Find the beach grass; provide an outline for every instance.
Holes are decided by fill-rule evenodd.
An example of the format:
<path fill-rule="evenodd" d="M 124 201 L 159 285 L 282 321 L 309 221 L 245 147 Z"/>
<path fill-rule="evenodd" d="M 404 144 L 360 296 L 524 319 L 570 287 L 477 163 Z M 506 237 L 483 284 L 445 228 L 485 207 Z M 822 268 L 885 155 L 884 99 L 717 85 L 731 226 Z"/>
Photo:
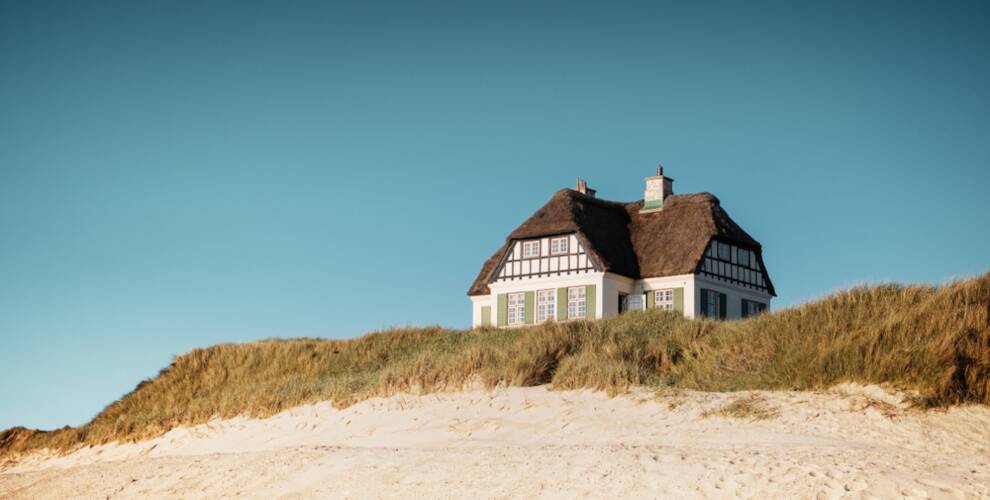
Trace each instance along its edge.
<path fill-rule="evenodd" d="M 589 388 L 620 394 L 633 386 L 710 391 L 778 390 L 818 390 L 844 382 L 881 384 L 918 393 L 919 405 L 937 407 L 968 403 L 990 404 L 990 279 L 990 275 L 937 286 L 884 285 L 851 289 L 796 307 L 739 321 L 687 320 L 675 313 L 659 311 L 633 312 L 602 320 L 551 323 L 509 330 L 494 329 L 452 330 L 439 327 L 390 329 L 349 340 L 299 339 L 216 345 L 177 356 L 169 366 L 106 408 L 85 425 L 48 431 L 13 428 L 0 433 L 0 458 L 43 448 L 65 452 L 83 445 L 136 440 L 157 436 L 175 427 L 237 416 L 266 417 L 295 406 L 327 400 L 342 407 L 367 398 L 405 392 L 424 393 L 478 387 L 550 385 L 559 390 Z M 745 401 L 736 408 L 727 408 L 725 415 L 746 418 L 763 415 Z"/>

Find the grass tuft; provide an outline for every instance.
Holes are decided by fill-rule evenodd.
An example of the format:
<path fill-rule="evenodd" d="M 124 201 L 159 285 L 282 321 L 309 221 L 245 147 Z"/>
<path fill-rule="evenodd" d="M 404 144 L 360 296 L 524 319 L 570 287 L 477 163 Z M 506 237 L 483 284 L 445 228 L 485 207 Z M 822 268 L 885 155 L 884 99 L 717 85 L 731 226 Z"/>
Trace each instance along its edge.
<path fill-rule="evenodd" d="M 474 387 L 551 385 L 557 389 L 593 388 L 617 394 L 637 385 L 666 390 L 740 391 L 745 390 L 817 390 L 845 382 L 881 384 L 918 392 L 921 404 L 934 408 L 963 403 L 990 404 L 990 274 L 937 287 L 888 285 L 853 289 L 795 308 L 740 321 L 685 320 L 674 313 L 660 311 L 634 312 L 603 320 L 546 324 L 513 330 L 481 329 L 459 332 L 438 327 L 393 329 L 350 340 L 293 339 L 217 345 L 180 355 L 153 379 L 144 381 L 81 427 L 44 431 L 15 428 L 0 432 L 0 459 L 42 448 L 65 452 L 81 446 L 154 437 L 179 426 L 238 416 L 265 417 L 298 405 L 329 400 L 341 408 L 366 398 L 404 392 L 424 393 Z M 741 402 L 725 412 L 747 416 L 760 415 L 750 402 Z"/>
<path fill-rule="evenodd" d="M 768 404 L 765 398 L 755 395 L 750 395 L 752 396 L 740 398 L 726 405 L 714 410 L 708 410 L 702 413 L 703 418 L 714 416 L 719 416 L 743 420 L 755 421 L 773 419 L 780 415 L 779 409 Z"/>

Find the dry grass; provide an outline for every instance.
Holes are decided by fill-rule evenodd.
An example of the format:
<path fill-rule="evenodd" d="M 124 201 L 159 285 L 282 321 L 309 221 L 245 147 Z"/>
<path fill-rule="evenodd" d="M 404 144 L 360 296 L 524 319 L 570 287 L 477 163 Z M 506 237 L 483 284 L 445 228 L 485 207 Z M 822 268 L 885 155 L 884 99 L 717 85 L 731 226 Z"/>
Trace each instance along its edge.
<path fill-rule="evenodd" d="M 720 408 L 703 412 L 701 416 L 705 418 L 713 416 L 719 416 L 736 419 L 753 421 L 764 420 L 775 418 L 779 415 L 779 408 L 773 407 L 769 405 L 765 398 L 757 395 L 752 395 L 740 398 Z"/>
<path fill-rule="evenodd" d="M 634 385 L 716 391 L 792 389 L 823 389 L 842 382 L 883 384 L 919 392 L 925 405 L 942 406 L 966 402 L 990 404 L 990 274 L 979 278 L 936 287 L 890 285 L 850 290 L 797 308 L 741 321 L 684 320 L 675 314 L 656 311 L 629 314 L 600 321 L 549 324 L 507 331 L 489 329 L 454 331 L 440 328 L 402 329 L 373 333 L 354 340 L 271 340 L 245 344 L 226 344 L 196 350 L 178 357 L 154 379 L 146 380 L 82 427 L 40 432 L 17 427 L 0 433 L 0 457 L 40 448 L 68 451 L 80 445 L 154 437 L 176 426 L 202 423 L 214 417 L 269 416 L 290 407 L 328 399 L 343 407 L 365 398 L 405 391 L 427 392 L 459 389 L 470 384 L 524 386 L 551 383 L 556 389 L 593 388 L 619 394 Z"/>

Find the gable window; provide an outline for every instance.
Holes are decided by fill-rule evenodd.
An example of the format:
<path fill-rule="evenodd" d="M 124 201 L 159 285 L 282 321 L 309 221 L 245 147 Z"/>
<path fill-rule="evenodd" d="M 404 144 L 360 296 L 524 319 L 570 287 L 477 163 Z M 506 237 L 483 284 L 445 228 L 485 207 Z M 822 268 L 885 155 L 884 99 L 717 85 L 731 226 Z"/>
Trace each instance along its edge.
<path fill-rule="evenodd" d="M 552 238 L 550 242 L 550 251 L 551 255 L 568 254 L 568 247 L 569 237 L 564 236 L 566 237 Z"/>
<path fill-rule="evenodd" d="M 752 300 L 742 299 L 742 317 L 748 317 L 755 316 L 761 313 L 766 311 L 766 304 L 761 302 L 753 301 Z"/>
<path fill-rule="evenodd" d="M 586 317 L 586 289 L 583 285 L 579 287 L 568 287 L 568 319 L 578 319 Z"/>
<path fill-rule="evenodd" d="M 655 308 L 663 310 L 672 311 L 674 308 L 673 293 L 673 289 L 654 290 L 655 298 Z"/>
<path fill-rule="evenodd" d="M 556 312 L 556 289 L 551 289 L 549 290 L 539 290 L 537 293 L 537 321 L 542 322 L 554 319 Z"/>
<path fill-rule="evenodd" d="M 731 257 L 730 256 L 730 247 L 727 243 L 717 242 L 718 250 L 718 258 L 724 261 L 729 261 Z"/>
<path fill-rule="evenodd" d="M 511 294 L 508 294 L 507 301 L 508 306 L 507 323 L 510 325 L 518 325 L 523 324 L 525 311 L 525 293 L 515 293 Z"/>
<path fill-rule="evenodd" d="M 523 243 L 523 258 L 527 258 L 538 257 L 540 254 L 540 241 L 527 241 Z"/>

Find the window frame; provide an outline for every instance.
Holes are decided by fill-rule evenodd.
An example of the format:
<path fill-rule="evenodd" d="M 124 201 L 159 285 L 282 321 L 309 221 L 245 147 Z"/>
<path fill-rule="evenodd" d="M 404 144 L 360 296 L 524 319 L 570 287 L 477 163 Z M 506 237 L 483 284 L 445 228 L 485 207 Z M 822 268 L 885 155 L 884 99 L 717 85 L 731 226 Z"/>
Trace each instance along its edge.
<path fill-rule="evenodd" d="M 555 320 L 557 312 L 556 310 L 557 294 L 556 289 L 536 290 L 536 322 L 539 323 Z"/>
<path fill-rule="evenodd" d="M 657 289 L 653 290 L 654 298 L 654 308 L 669 311 L 674 311 L 674 291 L 671 287 L 666 289 Z"/>
<path fill-rule="evenodd" d="M 568 319 L 583 319 L 587 318 L 587 307 L 586 286 L 567 287 L 568 309 Z M 572 297 L 572 292 L 576 293 Z"/>
<path fill-rule="evenodd" d="M 506 300 L 507 306 L 507 325 L 512 326 L 522 325 L 525 321 L 525 292 L 518 292 L 516 293 L 509 293 Z"/>
<path fill-rule="evenodd" d="M 570 236 L 563 236 L 561 237 L 554 237 L 550 238 L 549 247 L 551 256 L 560 255 L 566 255 L 570 253 L 569 246 L 570 240 Z M 563 246 L 555 250 L 554 242 L 562 242 Z"/>
<path fill-rule="evenodd" d="M 541 244 L 539 239 L 534 241 L 523 241 L 522 244 L 523 245 L 522 252 L 522 258 L 526 259 L 533 258 L 539 258 L 541 255 Z M 531 249 L 535 246 L 535 254 L 528 254 L 526 249 Z"/>
<path fill-rule="evenodd" d="M 704 311 L 704 317 L 712 319 L 722 319 L 722 311 L 726 306 L 721 299 L 722 293 L 715 290 L 702 288 L 702 300 L 705 306 Z"/>

